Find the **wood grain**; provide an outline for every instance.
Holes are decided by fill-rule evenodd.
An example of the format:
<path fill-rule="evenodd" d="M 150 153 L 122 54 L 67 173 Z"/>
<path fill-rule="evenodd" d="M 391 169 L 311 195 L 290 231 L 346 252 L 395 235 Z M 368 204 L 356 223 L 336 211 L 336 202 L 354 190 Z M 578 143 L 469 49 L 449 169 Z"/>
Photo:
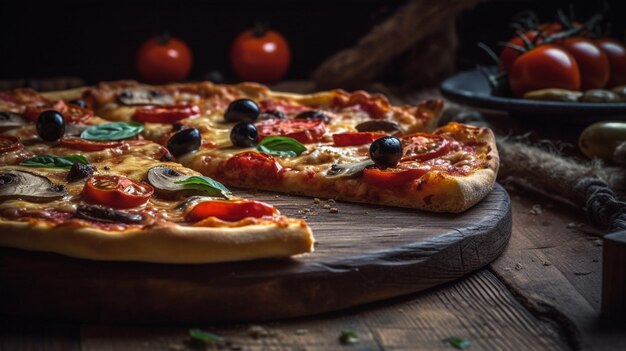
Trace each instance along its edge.
<path fill-rule="evenodd" d="M 0 294 L 0 310 L 10 314 L 103 321 L 205 321 L 266 320 L 322 313 L 423 290 L 460 277 L 489 263 L 505 249 L 510 231 L 510 202 L 507 194 L 499 185 L 478 205 L 460 215 L 441 214 L 379 206 L 321 201 L 305 198 L 264 193 L 247 194 L 276 205 L 287 215 L 306 217 L 315 232 L 317 243 L 315 253 L 292 260 L 270 260 L 204 265 L 171 265 L 128 262 L 101 262 L 73 259 L 57 255 L 6 249 L 0 251 Z M 337 207 L 338 213 L 329 213 L 328 207 Z"/>

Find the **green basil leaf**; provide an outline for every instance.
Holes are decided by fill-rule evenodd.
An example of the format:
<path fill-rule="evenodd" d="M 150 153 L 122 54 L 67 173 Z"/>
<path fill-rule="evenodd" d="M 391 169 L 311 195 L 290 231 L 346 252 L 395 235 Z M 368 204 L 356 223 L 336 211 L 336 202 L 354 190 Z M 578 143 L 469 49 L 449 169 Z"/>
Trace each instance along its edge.
<path fill-rule="evenodd" d="M 85 157 L 81 155 L 68 155 L 64 156 L 44 155 L 39 155 L 24 161 L 20 163 L 21 166 L 32 167 L 53 168 L 57 168 L 70 169 L 74 163 L 88 164 L 89 163 Z"/>
<path fill-rule="evenodd" d="M 257 147 L 257 150 L 263 152 L 267 154 L 284 157 L 294 157 L 298 156 L 307 150 L 305 146 L 293 138 L 280 136 L 271 136 L 265 138 L 261 141 Z"/>
<path fill-rule="evenodd" d="M 357 332 L 353 330 L 349 329 L 346 329 L 342 330 L 340 335 L 339 340 L 342 345 L 351 345 L 356 344 L 359 342 L 359 338 Z"/>
<path fill-rule="evenodd" d="M 84 139 L 95 141 L 110 141 L 128 139 L 140 133 L 144 130 L 144 126 L 142 124 L 133 122 L 115 122 L 111 123 L 107 123 L 90 127 L 83 131 L 80 136 Z"/>
<path fill-rule="evenodd" d="M 203 331 L 199 329 L 190 329 L 189 332 L 190 337 L 194 340 L 200 341 L 206 343 L 212 343 L 219 342 L 223 340 L 223 337 L 217 335 L 209 332 Z"/>
<path fill-rule="evenodd" d="M 233 193 L 222 184 L 208 177 L 200 176 L 190 176 L 190 177 L 174 182 L 177 184 L 182 184 L 185 188 L 197 190 L 205 192 L 209 196 L 218 196 L 222 197 L 227 198 Z"/>
<path fill-rule="evenodd" d="M 470 341 L 466 339 L 456 337 L 452 337 L 445 340 L 443 340 L 449 343 L 449 344 L 458 349 L 465 349 L 469 347 L 470 345 Z"/>

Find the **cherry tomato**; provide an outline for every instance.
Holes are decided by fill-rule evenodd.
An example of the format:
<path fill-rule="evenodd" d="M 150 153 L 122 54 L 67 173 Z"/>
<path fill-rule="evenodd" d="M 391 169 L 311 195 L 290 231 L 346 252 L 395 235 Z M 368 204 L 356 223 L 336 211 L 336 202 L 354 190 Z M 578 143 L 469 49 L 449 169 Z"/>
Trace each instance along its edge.
<path fill-rule="evenodd" d="M 23 148 L 23 146 L 19 139 L 17 137 L 9 135 L 0 135 L 0 153 L 5 153 L 7 152 L 19 150 Z"/>
<path fill-rule="evenodd" d="M 148 82 L 158 84 L 184 80 L 189 74 L 191 70 L 193 60 L 191 51 L 187 45 L 181 40 L 167 35 L 162 35 L 151 38 L 142 44 L 137 55 L 137 64 L 138 70 L 142 78 Z"/>
<path fill-rule="evenodd" d="M 237 154 L 228 159 L 225 168 L 232 171 L 234 177 L 250 178 L 254 179 L 271 181 L 280 179 L 282 167 L 272 156 L 258 152 L 250 151 Z"/>
<path fill-rule="evenodd" d="M 500 65 L 501 69 L 505 72 L 509 72 L 515 60 L 522 54 L 512 48 L 504 47 L 501 52 L 500 57 Z M 525 46 L 524 40 L 519 36 L 515 36 L 508 41 L 509 44 L 515 45 L 524 48 Z M 523 34 L 532 42 L 534 41 L 538 33 L 534 30 L 529 31 Z M 542 40 L 538 38 L 536 44 L 541 44 Z"/>
<path fill-rule="evenodd" d="M 445 155 L 451 150 L 451 142 L 441 136 L 427 133 L 417 133 L 401 137 L 401 140 L 403 144 L 403 156 L 400 162 L 409 161 L 424 161 Z"/>
<path fill-rule="evenodd" d="M 226 201 L 222 200 L 215 200 L 198 203 L 185 217 L 185 221 L 194 222 L 210 217 L 215 217 L 223 221 L 235 222 L 250 217 L 258 218 L 266 216 L 273 216 L 278 214 L 278 211 L 272 206 L 262 202 L 250 200 Z"/>
<path fill-rule="evenodd" d="M 200 110 L 198 106 L 185 104 L 179 104 L 181 105 L 163 106 L 149 106 L 137 108 L 133 115 L 133 119 L 140 122 L 159 123 L 173 123 L 182 119 L 198 116 L 200 114 Z"/>
<path fill-rule="evenodd" d="M 324 122 L 322 119 L 269 119 L 255 124 L 259 134 L 259 141 L 268 136 L 276 135 L 290 137 L 302 143 L 312 143 L 321 140 L 326 130 Z"/>
<path fill-rule="evenodd" d="M 596 46 L 592 40 L 580 37 L 564 39 L 559 45 L 562 47 L 575 58 L 580 71 L 581 79 L 581 90 L 598 89 L 605 87 L 609 79 L 610 71 L 609 61 L 607 55 L 601 49 Z"/>
<path fill-rule="evenodd" d="M 279 32 L 260 27 L 242 32 L 235 40 L 232 45 L 230 55 L 232 68 L 240 79 L 265 83 L 271 83 L 279 80 L 284 77 L 289 67 L 291 58 L 290 48 L 285 38 Z"/>
<path fill-rule="evenodd" d="M 87 109 L 74 104 L 67 104 L 67 110 L 62 113 L 66 122 L 71 123 L 79 123 L 95 115 L 94 114 L 93 110 Z"/>
<path fill-rule="evenodd" d="M 95 151 L 99 151 L 111 148 L 119 147 L 119 146 L 123 145 L 123 141 L 92 141 L 76 137 L 63 137 L 60 141 L 60 146 L 88 152 Z"/>
<path fill-rule="evenodd" d="M 122 176 L 102 175 L 98 175 L 89 178 L 86 182 L 83 189 L 83 197 L 89 202 L 95 203 L 116 208 L 130 208 L 139 206 L 145 204 L 153 193 L 154 189 L 148 184 L 138 182 Z"/>
<path fill-rule="evenodd" d="M 345 133 L 333 134 L 333 140 L 335 145 L 340 147 L 349 146 L 356 146 L 368 144 L 372 143 L 376 139 L 386 136 L 382 133 L 366 132 L 349 132 Z"/>
<path fill-rule="evenodd" d="M 419 178 L 425 174 L 431 169 L 427 166 L 413 167 L 403 167 L 400 164 L 398 167 L 385 169 L 371 168 L 366 168 L 363 172 L 363 182 L 384 188 L 398 188 L 414 180 Z"/>
<path fill-rule="evenodd" d="M 570 90 L 580 90 L 581 84 L 580 71 L 576 62 L 572 55 L 561 48 L 553 45 L 541 45 L 523 54 L 516 59 L 510 71 L 509 82 L 511 89 L 516 97 L 523 97 L 524 94 L 530 91 L 549 88 L 558 88 Z"/>
<path fill-rule="evenodd" d="M 595 41 L 596 45 L 603 51 L 604 51 L 608 58 L 610 67 L 610 77 L 607 86 L 612 87 L 626 84 L 626 48 L 622 42 L 609 38 L 603 38 Z"/>
<path fill-rule="evenodd" d="M 37 120 L 42 112 L 50 110 L 54 110 L 62 114 L 68 111 L 68 105 L 64 101 L 60 100 L 55 103 L 39 104 L 31 105 L 27 106 L 23 114 L 24 117 L 32 121 L 37 121 Z"/>

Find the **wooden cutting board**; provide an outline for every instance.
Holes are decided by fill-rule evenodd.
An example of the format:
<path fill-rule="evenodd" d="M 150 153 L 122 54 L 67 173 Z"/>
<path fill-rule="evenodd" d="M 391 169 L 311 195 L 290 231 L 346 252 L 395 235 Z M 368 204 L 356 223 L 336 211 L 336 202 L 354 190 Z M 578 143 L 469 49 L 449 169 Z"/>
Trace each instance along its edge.
<path fill-rule="evenodd" d="M 439 214 L 406 209 L 345 203 L 291 196 L 255 192 L 254 197 L 278 206 L 282 213 L 296 217 L 306 217 L 314 231 L 317 241 L 314 253 L 288 260 L 271 260 L 199 265 L 176 265 L 127 262 L 100 262 L 69 258 L 54 254 L 0 248 L 0 313 L 86 321 L 123 322 L 153 322 L 168 321 L 189 322 L 266 320 L 316 314 L 336 310 L 419 291 L 456 279 L 491 262 L 505 249 L 511 232 L 511 210 L 509 196 L 498 184 L 481 203 L 461 214 Z M 331 213 L 329 207 L 336 208 L 337 213 Z"/>

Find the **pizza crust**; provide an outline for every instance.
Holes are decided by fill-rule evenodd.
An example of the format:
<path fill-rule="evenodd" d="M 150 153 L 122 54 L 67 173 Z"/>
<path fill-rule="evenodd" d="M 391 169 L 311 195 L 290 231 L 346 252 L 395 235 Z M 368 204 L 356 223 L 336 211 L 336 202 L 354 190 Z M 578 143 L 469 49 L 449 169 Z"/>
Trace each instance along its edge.
<path fill-rule="evenodd" d="M 222 228 L 190 227 L 171 224 L 143 229 L 131 229 L 123 232 L 102 230 L 97 228 L 72 226 L 68 225 L 53 226 L 44 222 L 27 222 L 2 220 L 0 224 L 0 245 L 27 250 L 52 252 L 79 258 L 112 261 L 140 261 L 160 263 L 206 263 L 249 260 L 254 259 L 287 257 L 298 254 L 312 252 L 314 241 L 311 230 L 303 220 L 288 220 L 287 225 L 270 223 Z"/>

